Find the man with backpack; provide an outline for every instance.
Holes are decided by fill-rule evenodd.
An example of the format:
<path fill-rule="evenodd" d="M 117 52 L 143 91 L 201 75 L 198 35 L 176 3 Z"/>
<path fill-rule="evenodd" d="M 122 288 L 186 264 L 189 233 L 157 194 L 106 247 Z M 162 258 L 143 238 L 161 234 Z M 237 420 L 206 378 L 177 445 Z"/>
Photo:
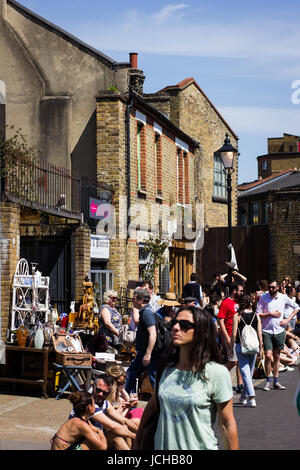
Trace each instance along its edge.
<path fill-rule="evenodd" d="M 139 321 L 136 333 L 136 347 L 137 355 L 130 365 L 127 371 L 126 383 L 125 388 L 128 393 L 135 393 L 139 391 L 136 388 L 136 381 L 145 370 L 148 374 L 150 383 L 154 389 L 155 383 L 157 361 L 157 357 L 153 353 L 157 337 L 156 326 L 156 316 L 150 304 L 150 294 L 148 290 L 144 289 L 140 289 L 135 291 L 132 302 L 134 308 L 138 309 L 140 314 Z"/>

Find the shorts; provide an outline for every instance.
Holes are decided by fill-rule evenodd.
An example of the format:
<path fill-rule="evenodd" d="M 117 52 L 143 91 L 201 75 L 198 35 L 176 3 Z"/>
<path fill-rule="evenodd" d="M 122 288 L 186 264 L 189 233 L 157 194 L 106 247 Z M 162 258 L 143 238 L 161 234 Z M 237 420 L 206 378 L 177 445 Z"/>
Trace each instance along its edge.
<path fill-rule="evenodd" d="M 266 351 L 271 350 L 275 350 L 273 349 L 280 351 L 284 349 L 285 341 L 285 333 L 286 335 L 285 329 L 283 332 L 276 334 L 269 333 L 264 331 L 262 333 L 264 346 L 264 350 Z"/>

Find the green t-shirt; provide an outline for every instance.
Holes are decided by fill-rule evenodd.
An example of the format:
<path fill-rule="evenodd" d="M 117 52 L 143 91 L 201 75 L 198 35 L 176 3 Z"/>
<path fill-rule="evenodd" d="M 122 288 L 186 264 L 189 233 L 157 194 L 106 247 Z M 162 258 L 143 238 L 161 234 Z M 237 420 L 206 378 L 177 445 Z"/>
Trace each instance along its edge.
<path fill-rule="evenodd" d="M 212 427 L 215 421 L 217 413 L 217 404 L 229 401 L 233 396 L 231 376 L 226 366 L 211 362 L 206 365 L 204 374 L 206 381 L 200 373 L 195 376 L 194 371 L 184 371 L 171 367 L 165 369 L 160 380 L 158 394 L 160 406 L 160 415 L 155 436 L 155 450 L 218 450 L 218 444 Z"/>

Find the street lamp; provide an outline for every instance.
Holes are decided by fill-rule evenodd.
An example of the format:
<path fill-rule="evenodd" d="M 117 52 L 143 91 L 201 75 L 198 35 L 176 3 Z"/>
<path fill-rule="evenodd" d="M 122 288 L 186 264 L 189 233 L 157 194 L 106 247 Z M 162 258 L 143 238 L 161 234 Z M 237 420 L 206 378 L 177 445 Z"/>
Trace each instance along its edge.
<path fill-rule="evenodd" d="M 229 252 L 231 256 L 232 234 L 232 174 L 235 170 L 234 169 L 234 159 L 237 154 L 237 149 L 232 146 L 228 133 L 226 133 L 224 142 L 223 146 L 216 152 L 220 155 L 224 168 L 224 171 L 227 177 L 227 185 L 228 211 L 228 240 Z M 231 284 L 231 277 L 232 268 L 229 267 L 229 273 L 228 271 L 229 280 L 229 284 Z M 230 255 L 229 262 L 231 258 Z"/>

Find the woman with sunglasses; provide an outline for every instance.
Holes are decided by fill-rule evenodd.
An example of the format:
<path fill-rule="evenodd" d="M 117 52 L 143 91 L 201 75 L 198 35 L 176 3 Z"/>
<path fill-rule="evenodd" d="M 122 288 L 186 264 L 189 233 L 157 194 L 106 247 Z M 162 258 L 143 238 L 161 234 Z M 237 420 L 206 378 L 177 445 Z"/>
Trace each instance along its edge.
<path fill-rule="evenodd" d="M 232 383 L 229 371 L 219 363 L 219 354 L 216 339 L 216 330 L 211 318 L 211 314 L 206 309 L 202 310 L 192 306 L 179 308 L 175 318 L 171 320 L 173 344 L 170 352 L 166 359 L 162 374 L 158 370 L 156 389 L 144 411 L 136 438 L 135 445 L 136 449 L 142 448 L 143 434 L 154 415 L 159 414 L 154 440 L 154 450 L 218 450 L 218 443 L 212 427 L 218 413 L 222 432 L 226 447 L 231 450 L 238 449 L 238 437 L 236 424 L 233 413 L 233 398 Z"/>
<path fill-rule="evenodd" d="M 107 399 L 114 407 L 120 413 L 127 418 L 132 420 L 132 422 L 136 424 L 136 431 L 140 423 L 140 420 L 143 413 L 143 408 L 138 408 L 138 398 L 137 394 L 133 394 L 129 395 L 126 391 L 124 387 L 126 382 L 126 373 L 124 369 L 120 366 L 116 365 L 111 367 L 107 369 L 107 373 L 114 379 L 114 385 L 110 394 Z"/>
<path fill-rule="evenodd" d="M 117 295 L 116 291 L 111 290 L 106 292 L 103 297 L 103 304 L 100 308 L 99 313 L 99 334 L 104 334 L 109 345 L 111 347 L 118 349 L 120 346 L 119 342 L 119 338 L 122 328 L 122 317 L 120 313 L 116 310 Z"/>

